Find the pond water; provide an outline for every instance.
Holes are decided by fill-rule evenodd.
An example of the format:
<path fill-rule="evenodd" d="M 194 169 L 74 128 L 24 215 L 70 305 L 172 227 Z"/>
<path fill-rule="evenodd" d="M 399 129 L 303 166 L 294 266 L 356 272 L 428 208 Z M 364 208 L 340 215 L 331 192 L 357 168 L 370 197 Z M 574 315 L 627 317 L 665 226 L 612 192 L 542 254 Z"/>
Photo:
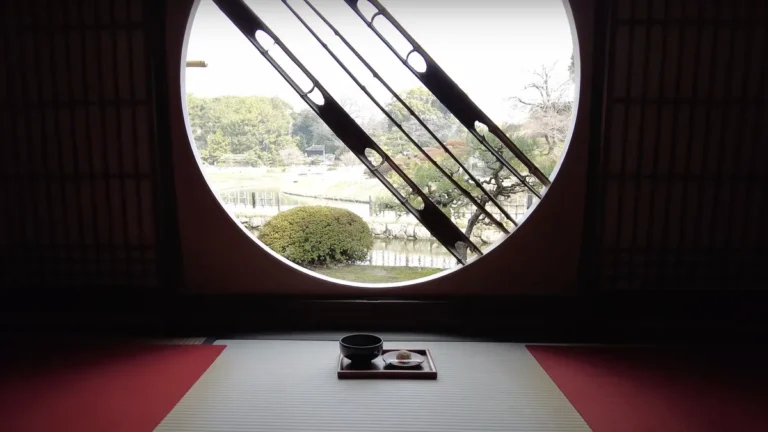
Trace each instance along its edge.
<path fill-rule="evenodd" d="M 404 221 L 409 220 L 413 217 L 409 215 L 397 215 L 391 212 L 384 212 L 373 214 L 370 202 L 309 197 L 282 192 L 278 189 L 238 189 L 218 192 L 223 204 L 232 210 L 245 209 L 257 209 L 261 215 L 274 215 L 292 208 L 301 206 L 322 205 L 344 208 L 357 214 L 369 223 L 376 220 L 395 220 Z M 386 239 L 376 238 L 373 247 L 366 260 L 360 264 L 364 265 L 435 268 L 446 269 L 454 267 L 457 263 L 455 258 L 438 242 L 434 240 L 396 239 Z M 525 212 L 526 206 L 523 204 L 518 211 Z M 254 230 L 255 235 L 259 234 Z"/>
<path fill-rule="evenodd" d="M 373 247 L 366 260 L 360 265 L 419 267 L 424 267 L 445 269 L 452 268 L 456 263 L 455 259 L 439 242 L 432 240 L 398 239 L 374 239 Z M 348 209 L 366 219 L 371 216 L 369 203 L 343 201 L 291 195 L 283 192 L 264 190 L 241 189 L 234 191 L 222 192 L 218 194 L 226 206 L 234 209 L 257 208 L 266 213 L 276 214 L 294 207 L 312 205 L 326 205 Z M 257 231 L 253 230 L 254 235 L 258 235 Z"/>
<path fill-rule="evenodd" d="M 422 240 L 388 239 L 374 239 L 374 245 L 367 259 L 363 264 L 369 265 L 384 266 L 427 267 L 446 269 L 454 267 L 458 262 L 438 241 Z"/>
<path fill-rule="evenodd" d="M 415 218 L 408 214 L 398 214 L 392 211 L 375 211 L 371 200 L 351 200 L 303 196 L 277 190 L 253 189 L 237 189 L 239 190 L 223 191 L 218 194 L 224 205 L 233 210 L 242 209 L 259 209 L 262 213 L 274 215 L 292 208 L 302 206 L 329 206 L 347 209 L 365 219 L 373 217 L 393 220 L 397 219 L 415 221 Z M 522 219 L 531 203 L 526 201 L 527 197 L 523 195 L 513 197 L 516 202 L 505 206 L 518 221 Z M 454 210 L 454 220 L 465 222 L 474 209 L 468 207 L 463 210 Z M 497 218 L 502 218 L 501 214 L 490 208 Z"/>
<path fill-rule="evenodd" d="M 456 259 L 437 241 L 427 240 L 383 239 L 376 238 L 373 242 L 373 246 L 365 261 L 358 264 L 363 265 L 406 267 L 418 267 L 448 269 L 454 267 L 457 263 Z M 259 235 L 256 230 L 251 230 L 255 236 Z"/>

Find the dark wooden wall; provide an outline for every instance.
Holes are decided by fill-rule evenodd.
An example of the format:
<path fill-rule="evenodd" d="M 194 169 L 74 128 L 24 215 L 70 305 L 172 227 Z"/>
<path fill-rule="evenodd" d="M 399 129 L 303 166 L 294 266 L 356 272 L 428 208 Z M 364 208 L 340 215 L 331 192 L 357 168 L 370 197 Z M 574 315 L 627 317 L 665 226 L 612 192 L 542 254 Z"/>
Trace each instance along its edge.
<path fill-rule="evenodd" d="M 37 0 L 26 2 L 2 2 L 0 9 L 0 57 L 3 61 L 0 70 L 0 140 L 0 194 L 3 204 L 0 213 L 0 285 L 59 286 L 123 287 L 156 288 L 167 280 L 165 242 L 173 226 L 166 226 L 173 199 L 163 184 L 162 146 L 158 146 L 154 101 L 157 86 L 153 77 L 153 46 L 160 45 L 153 34 L 153 3 L 136 0 Z"/>
<path fill-rule="evenodd" d="M 594 236 L 587 272 L 593 285 L 604 291 L 649 290 L 702 290 L 765 289 L 768 283 L 766 246 L 768 242 L 766 203 L 768 156 L 768 95 L 766 59 L 768 52 L 767 3 L 759 0 L 617 0 L 608 15 L 604 98 L 599 147 L 595 160 L 589 233 Z"/>
<path fill-rule="evenodd" d="M 581 40 L 594 48 L 595 70 L 601 71 L 604 85 L 581 88 L 594 96 L 589 187 L 580 274 L 582 294 L 659 290 L 768 290 L 766 212 L 768 149 L 768 67 L 768 6 L 762 0 L 598 0 L 594 40 Z M 46 287 L 62 294 L 69 287 L 92 287 L 104 291 L 117 287 L 170 293 L 177 288 L 181 251 L 175 227 L 175 210 L 167 126 L 167 85 L 164 79 L 163 2 L 136 0 L 32 0 L 24 2 L 1 2 L 0 17 L 0 287 Z"/>

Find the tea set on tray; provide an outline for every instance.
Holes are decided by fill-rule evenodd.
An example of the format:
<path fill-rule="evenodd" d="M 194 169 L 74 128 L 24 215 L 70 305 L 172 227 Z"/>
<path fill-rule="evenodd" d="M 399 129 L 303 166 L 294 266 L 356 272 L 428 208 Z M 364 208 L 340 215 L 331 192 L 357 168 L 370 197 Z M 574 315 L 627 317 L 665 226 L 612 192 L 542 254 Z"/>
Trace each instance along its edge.
<path fill-rule="evenodd" d="M 357 364 L 368 363 L 381 356 L 386 366 L 409 368 L 420 365 L 424 362 L 425 357 L 417 353 L 405 350 L 391 351 L 383 354 L 383 339 L 377 336 L 368 334 L 354 334 L 343 337 L 339 342 L 341 354 L 351 362 Z"/>
<path fill-rule="evenodd" d="M 338 373 L 338 378 L 420 378 L 435 379 L 438 373 L 428 349 L 384 349 L 382 337 L 370 334 L 352 334 L 342 337 L 339 342 L 340 350 Z"/>

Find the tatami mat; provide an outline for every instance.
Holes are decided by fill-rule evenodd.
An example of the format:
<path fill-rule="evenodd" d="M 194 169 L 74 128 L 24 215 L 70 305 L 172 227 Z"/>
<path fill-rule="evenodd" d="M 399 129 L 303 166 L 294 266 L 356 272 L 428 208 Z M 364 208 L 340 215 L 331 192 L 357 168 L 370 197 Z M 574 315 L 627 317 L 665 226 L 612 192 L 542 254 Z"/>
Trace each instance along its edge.
<path fill-rule="evenodd" d="M 199 345 L 204 344 L 207 338 L 203 337 L 190 337 L 186 338 L 181 338 L 159 339 L 144 339 L 140 342 L 155 344 L 172 345 Z"/>
<path fill-rule="evenodd" d="M 431 349 L 440 375 L 437 381 L 379 380 L 337 380 L 335 372 L 338 350 L 337 342 L 324 341 L 222 340 L 215 343 L 229 345 L 214 363 L 157 428 L 158 431 L 340 431 L 422 431 L 426 432 L 473 431 L 579 431 L 590 429 L 523 345 L 496 343 L 434 342 L 401 342 L 396 347 Z"/>
<path fill-rule="evenodd" d="M 351 333 L 357 333 L 354 331 L 338 332 L 328 331 L 315 331 L 313 332 L 265 332 L 249 334 L 241 334 L 231 337 L 225 337 L 225 339 L 248 340 L 289 340 L 312 341 L 337 341 L 344 336 Z M 478 341 L 476 338 L 464 337 L 453 334 L 422 333 L 404 332 L 375 332 L 373 333 L 381 337 L 386 341 L 431 342 L 465 342 Z M 364 333 L 370 333 L 367 331 L 361 331 Z"/>

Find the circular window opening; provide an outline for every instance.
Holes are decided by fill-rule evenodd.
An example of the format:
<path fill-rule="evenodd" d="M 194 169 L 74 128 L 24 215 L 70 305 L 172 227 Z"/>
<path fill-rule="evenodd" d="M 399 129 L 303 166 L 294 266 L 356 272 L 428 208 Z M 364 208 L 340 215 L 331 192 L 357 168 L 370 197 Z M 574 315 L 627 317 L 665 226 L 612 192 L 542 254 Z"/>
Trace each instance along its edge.
<path fill-rule="evenodd" d="M 247 5 L 268 28 L 246 24 L 240 28 L 227 17 L 249 15 L 226 8 L 227 1 L 200 0 L 188 32 L 185 83 L 187 119 L 194 150 L 207 182 L 234 220 L 251 233 L 256 243 L 319 275 L 356 283 L 399 283 L 427 277 L 473 262 L 519 227 L 544 195 L 565 152 L 576 99 L 575 47 L 568 15 L 562 0 L 543 0 L 535 2 L 449 2 L 380 0 L 396 23 L 367 1 L 359 1 L 357 11 L 343 1 L 246 1 Z M 482 115 L 466 128 L 441 101 L 455 108 L 469 106 L 444 89 L 428 88 L 418 77 L 436 70 L 429 57 L 463 90 Z M 366 136 L 333 132 L 323 119 L 325 104 L 343 107 L 342 132 L 359 128 Z M 397 30 L 398 23 L 409 33 L 405 35 Z M 254 35 L 240 30 L 258 28 Z"/>

